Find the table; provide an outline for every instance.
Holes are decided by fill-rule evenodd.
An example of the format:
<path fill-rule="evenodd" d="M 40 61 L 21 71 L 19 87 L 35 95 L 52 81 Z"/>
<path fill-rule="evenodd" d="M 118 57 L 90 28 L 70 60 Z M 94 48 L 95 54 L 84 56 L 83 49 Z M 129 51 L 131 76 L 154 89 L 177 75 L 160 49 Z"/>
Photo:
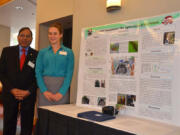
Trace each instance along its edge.
<path fill-rule="evenodd" d="M 116 119 L 102 122 L 97 122 L 77 117 L 77 113 L 88 111 L 92 111 L 92 108 L 80 107 L 75 105 L 69 104 L 70 105 L 66 105 L 48 106 L 40 107 L 38 110 L 38 114 L 39 114 L 37 123 L 35 131 L 35 135 L 180 135 L 180 127 L 175 126 L 162 123 L 134 117 L 123 115 L 118 116 Z"/>

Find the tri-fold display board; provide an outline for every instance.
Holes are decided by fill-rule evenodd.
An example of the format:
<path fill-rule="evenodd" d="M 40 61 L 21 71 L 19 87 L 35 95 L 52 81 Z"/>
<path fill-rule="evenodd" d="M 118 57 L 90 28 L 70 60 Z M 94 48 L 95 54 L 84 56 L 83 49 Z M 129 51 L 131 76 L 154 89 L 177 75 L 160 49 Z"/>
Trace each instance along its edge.
<path fill-rule="evenodd" d="M 78 83 L 77 105 L 95 108 L 100 108 L 106 105 L 114 105 L 119 104 L 125 108 L 125 114 L 146 118 L 171 124 L 180 126 L 180 50 L 180 12 L 176 12 L 158 16 L 133 20 L 100 26 L 85 28 L 82 31 L 82 38 L 80 50 L 80 59 Z"/>

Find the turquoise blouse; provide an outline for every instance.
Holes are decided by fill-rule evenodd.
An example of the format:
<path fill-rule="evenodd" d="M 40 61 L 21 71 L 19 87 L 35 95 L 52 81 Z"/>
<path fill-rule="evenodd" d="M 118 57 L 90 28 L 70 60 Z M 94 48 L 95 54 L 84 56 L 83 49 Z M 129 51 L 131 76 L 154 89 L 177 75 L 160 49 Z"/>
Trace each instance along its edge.
<path fill-rule="evenodd" d="M 35 70 L 36 74 L 37 83 L 42 93 L 48 90 L 44 82 L 43 77 L 44 76 L 60 77 L 64 77 L 64 81 L 61 88 L 59 89 L 59 93 L 62 93 L 60 94 L 65 95 L 70 85 L 73 73 L 74 67 L 74 55 L 72 50 L 68 48 L 63 45 L 61 45 L 61 47 L 54 55 L 54 53 L 51 46 L 48 47 L 41 50 L 40 51 L 38 54 L 38 56 L 36 62 L 36 66 Z"/>

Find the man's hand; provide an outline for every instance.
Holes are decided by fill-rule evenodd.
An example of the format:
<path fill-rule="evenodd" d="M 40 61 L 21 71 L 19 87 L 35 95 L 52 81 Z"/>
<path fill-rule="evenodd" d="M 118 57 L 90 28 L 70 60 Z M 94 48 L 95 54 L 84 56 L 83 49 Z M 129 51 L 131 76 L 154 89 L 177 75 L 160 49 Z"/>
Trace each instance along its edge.
<path fill-rule="evenodd" d="M 12 93 L 17 100 L 22 100 L 31 94 L 30 93 L 28 90 L 25 90 L 14 88 L 11 90 L 11 95 Z"/>

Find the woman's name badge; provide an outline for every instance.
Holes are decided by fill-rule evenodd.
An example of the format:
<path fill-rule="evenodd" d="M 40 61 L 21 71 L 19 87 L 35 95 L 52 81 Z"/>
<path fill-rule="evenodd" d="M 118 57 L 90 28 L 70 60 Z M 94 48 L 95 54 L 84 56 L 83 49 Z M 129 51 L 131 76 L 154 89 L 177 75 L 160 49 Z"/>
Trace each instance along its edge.
<path fill-rule="evenodd" d="M 62 55 L 67 55 L 67 52 L 65 51 L 60 51 L 59 54 Z"/>
<path fill-rule="evenodd" d="M 34 69 L 35 65 L 33 62 L 29 61 L 28 64 L 32 69 L 33 67 Z"/>

